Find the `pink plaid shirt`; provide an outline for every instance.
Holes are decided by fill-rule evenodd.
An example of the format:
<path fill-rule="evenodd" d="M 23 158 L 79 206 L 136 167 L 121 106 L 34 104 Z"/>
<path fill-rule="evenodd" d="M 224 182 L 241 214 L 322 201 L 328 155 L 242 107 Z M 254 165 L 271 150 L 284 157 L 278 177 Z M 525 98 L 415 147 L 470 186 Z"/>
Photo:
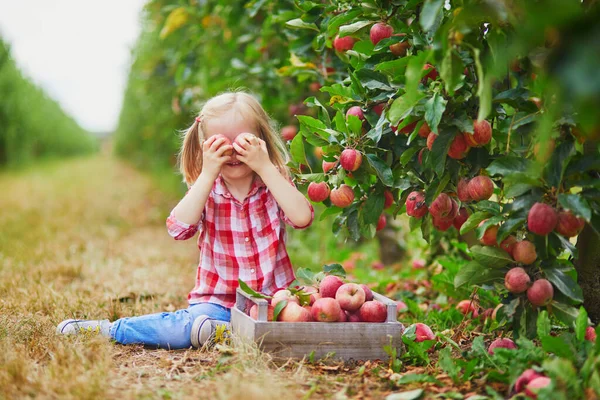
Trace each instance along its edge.
<path fill-rule="evenodd" d="M 236 290 L 239 278 L 256 291 L 269 295 L 282 288 L 287 288 L 295 278 L 294 272 L 285 246 L 286 236 L 285 226 L 282 221 L 299 230 L 308 227 L 314 218 L 314 211 L 311 204 L 311 221 L 304 227 L 295 226 L 283 212 L 264 183 L 257 176 L 245 200 L 241 203 L 232 196 L 220 176 L 215 181 L 198 224 L 190 225 L 177 220 L 172 211 L 166 221 L 168 232 L 176 240 L 185 240 L 194 236 L 199 230 L 198 246 L 200 250 L 200 257 L 195 286 L 188 296 L 189 304 L 211 302 L 230 308 L 235 304 Z"/>

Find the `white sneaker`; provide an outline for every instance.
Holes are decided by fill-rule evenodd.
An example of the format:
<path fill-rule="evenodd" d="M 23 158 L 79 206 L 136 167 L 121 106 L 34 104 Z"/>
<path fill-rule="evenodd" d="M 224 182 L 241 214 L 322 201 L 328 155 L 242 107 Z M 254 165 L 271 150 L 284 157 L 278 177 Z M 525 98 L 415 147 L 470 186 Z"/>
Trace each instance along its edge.
<path fill-rule="evenodd" d="M 230 322 L 213 319 L 206 315 L 199 315 L 194 321 L 191 332 L 191 342 L 193 347 L 198 348 L 202 347 L 207 343 L 211 344 L 220 343 L 227 343 L 231 335 L 230 326 Z"/>
<path fill-rule="evenodd" d="M 87 333 L 98 333 L 109 338 L 110 334 L 110 328 L 112 324 L 107 320 L 85 320 L 67 319 L 59 324 L 56 329 L 56 334 L 66 334 L 64 335 Z"/>

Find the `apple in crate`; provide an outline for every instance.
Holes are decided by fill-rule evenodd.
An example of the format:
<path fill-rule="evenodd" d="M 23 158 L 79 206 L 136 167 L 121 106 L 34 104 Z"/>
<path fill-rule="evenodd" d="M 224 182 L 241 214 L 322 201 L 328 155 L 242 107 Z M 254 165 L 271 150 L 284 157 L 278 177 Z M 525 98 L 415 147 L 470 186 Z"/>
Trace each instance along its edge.
<path fill-rule="evenodd" d="M 255 320 L 258 320 L 258 306 L 257 304 L 253 304 L 249 311 L 249 316 Z M 269 321 L 273 321 L 274 312 L 274 308 L 272 305 L 268 305 L 268 313 L 267 320 Z"/>
<path fill-rule="evenodd" d="M 378 301 L 373 300 L 365 302 L 359 309 L 359 315 L 362 322 L 385 322 L 387 318 L 387 310 L 386 305 Z"/>
<path fill-rule="evenodd" d="M 311 312 L 313 320 L 317 322 L 336 322 L 339 320 L 340 314 L 342 310 L 337 300 L 333 298 L 329 297 L 323 297 L 323 298 L 316 300 L 312 307 Z"/>
<path fill-rule="evenodd" d="M 273 296 L 271 300 L 271 304 L 274 308 L 280 301 L 287 300 L 288 304 L 290 303 L 294 303 L 299 304 L 299 300 L 297 296 L 293 295 L 290 291 L 286 289 L 282 289 L 282 290 L 277 291 Z"/>
<path fill-rule="evenodd" d="M 281 311 L 278 316 L 278 321 L 287 322 L 309 322 L 312 320 L 311 313 L 308 309 L 301 306 L 297 303 L 289 302 Z"/>
<path fill-rule="evenodd" d="M 355 311 L 359 309 L 364 304 L 366 295 L 364 290 L 360 285 L 353 283 L 346 283 L 339 287 L 336 293 L 335 297 L 339 304 L 342 309 L 348 311 Z"/>

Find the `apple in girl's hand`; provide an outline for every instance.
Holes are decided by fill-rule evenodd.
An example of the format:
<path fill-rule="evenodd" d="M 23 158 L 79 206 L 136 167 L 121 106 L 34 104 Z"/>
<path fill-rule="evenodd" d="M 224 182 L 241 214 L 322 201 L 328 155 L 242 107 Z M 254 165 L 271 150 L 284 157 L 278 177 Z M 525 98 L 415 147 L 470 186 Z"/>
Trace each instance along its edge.
<path fill-rule="evenodd" d="M 220 146 L 232 145 L 232 143 L 230 139 L 224 135 L 220 134 L 216 134 L 218 135 L 215 135 L 215 141 L 221 138 L 225 140 L 223 144 Z M 228 156 L 234 155 L 233 154 L 233 149 L 231 149 L 224 152 L 223 155 Z"/>
<path fill-rule="evenodd" d="M 244 133 L 241 133 L 235 138 L 234 143 L 238 144 L 239 146 L 243 147 L 242 144 L 245 140 L 247 137 L 249 140 L 256 136 L 254 134 L 246 132 L 242 132 Z"/>

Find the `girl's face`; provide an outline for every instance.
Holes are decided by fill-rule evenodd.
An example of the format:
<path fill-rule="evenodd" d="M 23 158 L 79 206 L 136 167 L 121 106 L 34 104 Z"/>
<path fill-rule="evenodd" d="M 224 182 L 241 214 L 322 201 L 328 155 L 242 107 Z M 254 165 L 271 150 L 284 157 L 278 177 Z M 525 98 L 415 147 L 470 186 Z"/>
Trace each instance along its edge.
<path fill-rule="evenodd" d="M 233 143 L 239 134 L 244 133 L 251 133 L 260 137 L 253 126 L 249 125 L 238 113 L 233 110 L 218 118 L 213 118 L 206 121 L 206 139 L 217 134 L 221 134 L 227 137 Z M 245 164 L 237 160 L 235 150 L 230 161 L 224 164 L 221 170 L 221 174 L 227 182 L 252 177 L 254 172 Z"/>

